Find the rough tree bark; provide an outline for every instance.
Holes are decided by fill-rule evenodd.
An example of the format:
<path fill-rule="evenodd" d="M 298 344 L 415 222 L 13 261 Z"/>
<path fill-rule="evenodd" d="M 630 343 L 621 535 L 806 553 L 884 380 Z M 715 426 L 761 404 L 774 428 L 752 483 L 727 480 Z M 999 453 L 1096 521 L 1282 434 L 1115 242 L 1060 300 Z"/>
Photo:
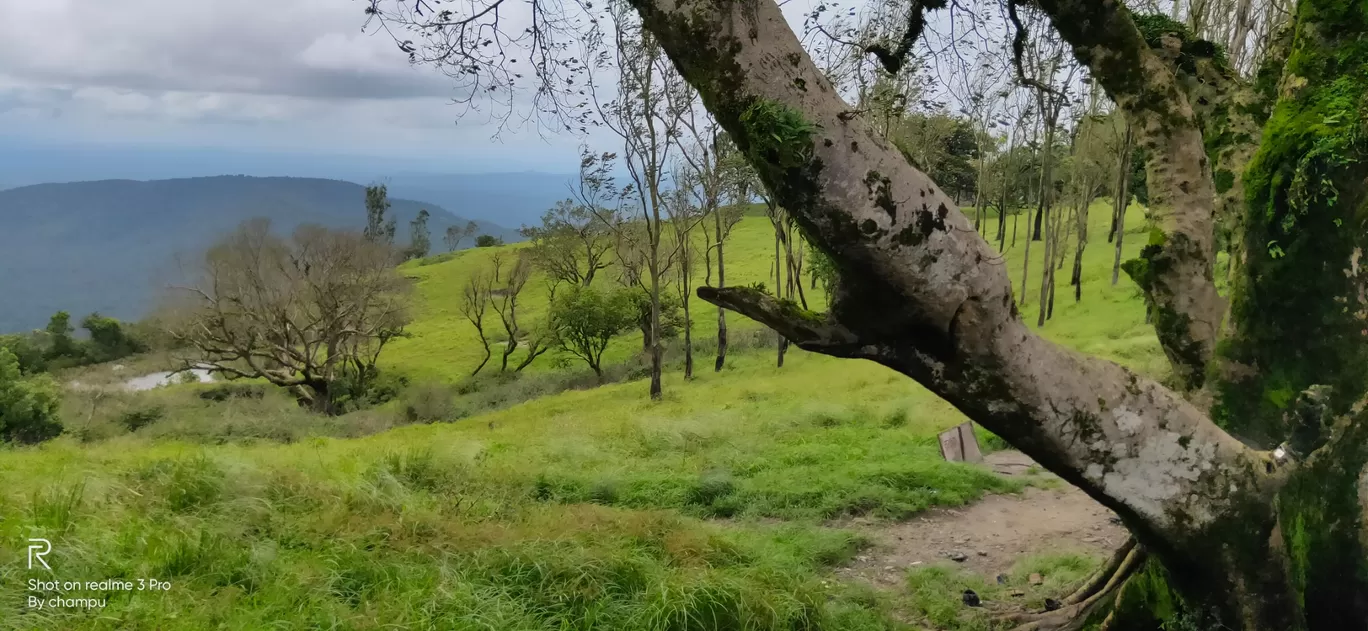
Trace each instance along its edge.
<path fill-rule="evenodd" d="M 1271 409 L 1297 439 L 1274 453 L 1240 442 L 1180 394 L 1114 364 L 1080 355 L 1038 337 L 1023 323 L 1012 298 L 1010 282 L 996 256 L 946 194 L 871 131 L 814 66 L 774 1 L 632 0 L 642 18 L 813 245 L 832 257 L 844 279 L 827 314 L 817 314 L 750 288 L 699 288 L 701 298 L 755 318 L 811 352 L 875 361 L 907 375 L 1119 514 L 1148 555 L 1146 590 L 1158 584 L 1179 594 L 1188 610 L 1216 617 L 1224 629 L 1368 629 L 1363 523 L 1368 507 L 1368 426 L 1350 404 L 1363 396 L 1368 302 L 1359 260 L 1365 235 L 1364 181 L 1368 171 L 1358 134 L 1368 79 L 1368 53 L 1362 43 L 1368 19 L 1358 6 L 1338 0 L 1303 0 L 1283 93 L 1248 177 L 1247 244 L 1274 235 L 1284 254 L 1250 261 L 1235 291 L 1240 337 L 1224 355 L 1256 376 L 1216 381 L 1261 393 L 1291 393 L 1291 409 Z M 1212 275 L 1214 186 L 1194 113 L 1168 65 L 1148 47 L 1125 9 L 1111 0 L 1040 0 L 1039 5 L 1134 124 L 1137 136 L 1152 156 L 1148 179 L 1158 228 L 1140 263 L 1130 266 L 1156 311 L 1156 331 L 1183 389 L 1203 387 L 1224 308 Z M 1128 603 L 1143 586 L 1123 589 Z M 1322 318 L 1308 327 L 1307 310 Z"/>

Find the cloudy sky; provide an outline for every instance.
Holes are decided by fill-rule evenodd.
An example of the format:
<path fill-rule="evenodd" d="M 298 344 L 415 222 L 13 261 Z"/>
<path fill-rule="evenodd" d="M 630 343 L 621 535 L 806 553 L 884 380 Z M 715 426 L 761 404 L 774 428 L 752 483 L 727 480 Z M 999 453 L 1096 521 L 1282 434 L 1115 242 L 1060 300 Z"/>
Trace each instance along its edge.
<path fill-rule="evenodd" d="M 545 139 L 530 131 L 502 135 L 501 141 L 490 140 L 496 128 L 479 115 L 464 116 L 458 126 L 450 81 L 429 67 L 411 67 L 388 35 L 362 32 L 364 2 L 349 0 L 0 0 L 0 135 L 0 144 L 63 148 L 76 143 L 123 147 L 264 152 L 410 160 L 432 171 L 471 172 L 536 170 L 567 172 L 575 169 L 579 138 Z"/>

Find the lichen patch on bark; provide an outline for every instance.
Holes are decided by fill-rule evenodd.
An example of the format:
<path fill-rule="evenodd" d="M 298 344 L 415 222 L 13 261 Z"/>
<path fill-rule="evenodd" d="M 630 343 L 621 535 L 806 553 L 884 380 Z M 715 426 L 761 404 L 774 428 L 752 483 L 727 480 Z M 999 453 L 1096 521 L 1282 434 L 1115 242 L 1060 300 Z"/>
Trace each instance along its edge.
<path fill-rule="evenodd" d="M 1110 494 L 1126 498 L 1132 508 L 1159 522 L 1171 523 L 1175 516 L 1171 514 L 1177 502 L 1188 524 L 1200 526 L 1209 522 L 1215 516 L 1206 509 L 1207 502 L 1192 491 L 1195 482 L 1211 469 L 1217 450 L 1214 444 L 1189 440 L 1175 431 L 1157 431 L 1150 434 L 1137 444 L 1118 442 L 1111 446 L 1111 456 L 1116 460 L 1108 467 L 1094 462 L 1085 470 L 1085 476 L 1097 483 Z M 1118 415 L 1118 426 L 1126 416 Z"/>

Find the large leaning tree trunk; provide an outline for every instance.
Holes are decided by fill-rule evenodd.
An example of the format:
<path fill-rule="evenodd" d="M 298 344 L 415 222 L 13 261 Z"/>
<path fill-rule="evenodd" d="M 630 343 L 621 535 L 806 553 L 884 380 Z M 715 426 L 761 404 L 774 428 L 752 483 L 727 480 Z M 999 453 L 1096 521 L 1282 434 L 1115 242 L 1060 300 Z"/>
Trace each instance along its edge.
<path fill-rule="evenodd" d="M 1127 117 L 1149 156 L 1148 181 L 1157 230 L 1141 259 L 1129 266 L 1154 310 L 1157 335 L 1174 369 L 1176 391 L 1106 361 L 1086 357 L 1035 336 L 1016 311 L 1006 271 L 949 196 L 873 132 L 813 64 L 774 1 L 632 0 L 650 30 L 816 248 L 833 258 L 842 279 L 829 313 L 814 314 L 750 288 L 699 288 L 700 297 L 759 320 L 807 350 L 879 362 L 911 377 L 1120 515 L 1149 557 L 1143 589 L 1171 589 L 1187 612 L 1212 617 L 1228 630 L 1368 629 L 1364 514 L 1368 509 L 1368 418 L 1359 410 L 1368 372 L 1368 295 L 1361 253 L 1365 240 L 1364 102 L 1368 89 L 1368 15 L 1356 1 L 1302 0 L 1277 102 L 1246 178 L 1243 239 L 1250 251 L 1237 279 L 1229 342 L 1216 352 L 1225 306 L 1213 283 L 1216 189 L 1202 131 L 1170 57 L 1148 45 L 1128 11 L 1112 0 L 1041 0 L 1037 3 Z M 1218 424 L 1198 405 L 1200 388 L 1215 389 Z"/>

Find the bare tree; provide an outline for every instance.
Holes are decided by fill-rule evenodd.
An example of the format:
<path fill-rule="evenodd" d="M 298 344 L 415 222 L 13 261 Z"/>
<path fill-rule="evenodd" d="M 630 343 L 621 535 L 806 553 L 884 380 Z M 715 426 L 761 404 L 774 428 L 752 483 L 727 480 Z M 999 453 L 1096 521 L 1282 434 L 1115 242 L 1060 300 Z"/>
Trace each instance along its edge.
<path fill-rule="evenodd" d="M 692 142 L 681 154 L 683 166 L 688 170 L 694 204 L 699 208 L 699 220 L 705 243 L 703 254 L 705 269 L 705 285 L 712 286 L 713 256 L 716 253 L 717 285 L 725 284 L 725 243 L 734 227 L 742 217 L 741 209 L 749 198 L 749 182 L 754 178 L 731 142 L 707 115 L 700 119 L 695 96 L 691 92 L 681 120 Z M 723 369 L 728 344 L 726 310 L 718 306 L 717 349 L 714 371 Z M 692 345 L 685 344 L 690 347 L 686 373 L 692 374 Z M 689 290 L 684 288 L 685 320 L 689 321 L 687 305 Z M 733 204 L 723 206 L 729 196 Z"/>
<path fill-rule="evenodd" d="M 691 318 L 692 276 L 696 270 L 696 246 L 694 242 L 694 231 L 707 217 L 707 210 L 693 205 L 690 191 L 699 185 L 681 173 L 674 177 L 677 186 L 667 197 L 665 207 L 673 238 L 672 253 L 674 260 L 672 265 L 676 276 L 674 285 L 678 293 L 682 310 L 683 329 L 684 333 L 683 342 L 685 361 L 684 377 L 687 381 L 693 378 L 692 322 Z"/>
<path fill-rule="evenodd" d="M 647 348 L 651 364 L 650 397 L 658 400 L 663 394 L 661 380 L 663 361 L 661 296 L 672 254 L 665 242 L 666 210 L 666 192 L 670 187 L 668 171 L 682 122 L 681 104 L 688 103 L 687 88 L 653 35 L 642 29 L 639 21 L 627 5 L 612 4 L 606 19 L 611 24 L 612 52 L 602 56 L 601 65 L 617 69 L 617 98 L 605 103 L 593 96 L 602 123 L 623 141 L 621 160 L 631 183 L 622 189 L 622 198 L 636 208 L 630 228 L 617 228 L 619 261 L 627 268 L 637 267 L 630 277 L 646 291 L 650 304 L 650 340 Z"/>
<path fill-rule="evenodd" d="M 269 219 L 253 219 L 212 245 L 205 254 L 197 283 L 179 288 L 178 316 L 167 321 L 174 340 L 195 352 L 184 360 L 188 367 L 203 367 L 231 378 L 261 378 L 292 391 L 301 404 L 323 413 L 339 413 L 337 385 L 344 381 L 363 391 L 377 375 L 376 361 L 387 343 L 402 335 L 408 319 L 409 284 L 392 267 L 392 253 L 387 245 L 372 242 L 361 234 L 308 225 L 299 227 L 288 240 L 271 234 Z"/>
<path fill-rule="evenodd" d="M 460 305 L 461 313 L 471 324 L 475 329 L 484 351 L 483 358 L 471 373 L 472 377 L 476 375 L 486 366 L 492 355 L 491 345 L 485 327 L 485 319 L 490 303 L 490 294 L 493 282 L 489 275 L 485 271 L 475 270 L 469 274 L 463 287 L 462 301 Z"/>
<path fill-rule="evenodd" d="M 507 337 L 501 357 L 500 371 L 507 371 L 510 358 L 524 341 L 528 346 L 522 361 L 516 365 L 515 371 L 521 371 L 549 349 L 551 341 L 545 330 L 527 331 L 520 325 L 518 310 L 520 297 L 532 273 L 531 259 L 525 254 L 517 255 L 511 265 L 506 261 L 504 252 L 498 252 L 491 256 L 491 283 L 487 292 L 489 304 L 498 316 Z"/>
<path fill-rule="evenodd" d="M 531 241 L 529 255 L 537 266 L 544 271 L 555 284 L 568 283 L 578 286 L 587 286 L 592 283 L 598 271 L 607 268 L 614 240 L 611 230 L 599 216 L 607 217 L 607 211 L 596 213 L 568 199 L 559 202 L 544 214 L 540 226 L 525 227 L 519 232 Z"/>
<path fill-rule="evenodd" d="M 1090 205 L 1104 190 L 1111 159 L 1117 154 L 1119 148 L 1106 140 L 1113 135 L 1114 123 L 1119 117 L 1101 115 L 1102 97 L 1099 87 L 1094 84 L 1090 94 L 1087 113 L 1075 127 L 1073 156 L 1069 168 L 1070 181 L 1068 190 L 1073 202 L 1072 216 L 1077 237 L 1070 281 L 1077 302 L 1082 298 L 1082 256 L 1088 244 L 1088 225 Z"/>

